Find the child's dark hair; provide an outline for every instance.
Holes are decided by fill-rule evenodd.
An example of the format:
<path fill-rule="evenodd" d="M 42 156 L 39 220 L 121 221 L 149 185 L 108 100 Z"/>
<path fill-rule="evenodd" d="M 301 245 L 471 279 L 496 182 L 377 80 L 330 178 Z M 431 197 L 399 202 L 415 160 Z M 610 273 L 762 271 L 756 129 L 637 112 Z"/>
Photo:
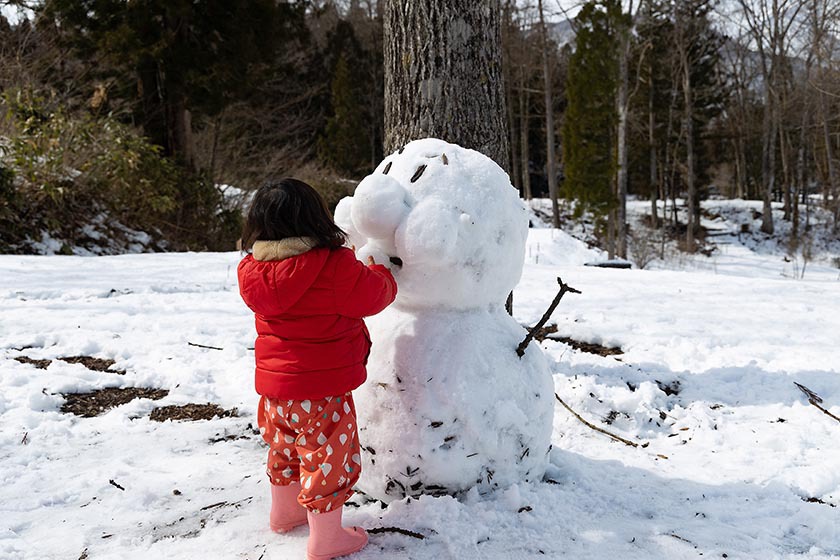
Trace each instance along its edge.
<path fill-rule="evenodd" d="M 324 200 L 316 190 L 304 182 L 293 178 L 286 178 L 267 182 L 256 191 L 247 215 L 241 237 L 243 251 L 250 251 L 256 241 L 278 240 L 291 237 L 301 237 L 312 238 L 315 242 L 314 247 L 339 248 L 346 243 L 346 234 L 334 222 L 331 214 Z"/>

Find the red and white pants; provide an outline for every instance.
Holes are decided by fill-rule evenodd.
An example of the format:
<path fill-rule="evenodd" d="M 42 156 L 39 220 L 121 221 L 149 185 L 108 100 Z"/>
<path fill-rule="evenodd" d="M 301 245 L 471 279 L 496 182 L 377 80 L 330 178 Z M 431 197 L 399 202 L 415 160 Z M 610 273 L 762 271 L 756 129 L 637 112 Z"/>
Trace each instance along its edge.
<path fill-rule="evenodd" d="M 359 478 L 361 467 L 361 461 L 355 410 L 352 394 L 348 392 L 344 395 L 311 400 L 284 400 L 261 397 L 258 409 L 258 424 L 263 438 L 269 445 L 267 473 L 273 485 L 286 485 L 300 480 L 301 490 L 298 500 L 301 505 L 315 513 L 330 511 L 341 507 L 353 493 L 352 488 Z"/>

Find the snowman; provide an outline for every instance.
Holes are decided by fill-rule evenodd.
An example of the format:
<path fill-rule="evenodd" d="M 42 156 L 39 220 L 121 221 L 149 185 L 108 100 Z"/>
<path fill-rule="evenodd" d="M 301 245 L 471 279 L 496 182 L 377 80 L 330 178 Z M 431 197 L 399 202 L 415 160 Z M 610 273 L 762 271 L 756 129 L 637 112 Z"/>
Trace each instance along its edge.
<path fill-rule="evenodd" d="M 547 466 L 553 415 L 553 384 L 548 363 L 539 346 L 531 344 L 521 359 L 514 350 L 527 333 L 506 311 L 503 304 L 522 274 L 528 228 L 528 212 L 505 172 L 492 160 L 478 152 L 436 139 L 415 140 L 386 158 L 358 186 L 353 196 L 343 199 L 336 208 L 335 220 L 347 233 L 363 263 L 370 256 L 391 269 L 400 289 L 394 305 L 367 321 L 373 343 L 367 366 L 368 381 L 354 392 L 363 452 L 363 473 L 358 486 L 366 494 L 387 502 L 407 496 L 455 494 L 477 487 L 480 492 L 542 477 Z"/>

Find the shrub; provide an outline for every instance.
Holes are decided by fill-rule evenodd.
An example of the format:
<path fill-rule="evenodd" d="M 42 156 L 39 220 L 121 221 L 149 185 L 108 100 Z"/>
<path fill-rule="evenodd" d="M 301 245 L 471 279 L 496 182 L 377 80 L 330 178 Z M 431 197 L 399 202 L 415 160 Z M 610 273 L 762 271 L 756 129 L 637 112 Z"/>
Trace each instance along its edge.
<path fill-rule="evenodd" d="M 118 252 L 131 242 L 132 230 L 149 233 L 146 249 L 162 247 L 204 249 L 230 248 L 237 236 L 225 237 L 238 227 L 238 218 L 225 210 L 223 198 L 216 188 L 201 177 L 187 172 L 162 155 L 158 146 L 152 144 L 131 127 L 119 122 L 110 115 L 96 117 L 86 113 L 72 115 L 35 92 L 21 90 L 4 94 L 2 104 L 6 109 L 3 125 L 8 137 L 0 149 L 0 250 L 32 251 L 33 242 L 45 234 L 64 243 L 67 247 L 92 245 L 109 252 Z"/>

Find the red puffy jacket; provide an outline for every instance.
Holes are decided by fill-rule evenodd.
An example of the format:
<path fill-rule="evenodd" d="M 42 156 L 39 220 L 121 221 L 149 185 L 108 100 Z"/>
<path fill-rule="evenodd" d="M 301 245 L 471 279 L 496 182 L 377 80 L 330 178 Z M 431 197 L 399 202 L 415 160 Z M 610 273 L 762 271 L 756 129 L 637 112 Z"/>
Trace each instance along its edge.
<path fill-rule="evenodd" d="M 237 267 L 241 297 L 255 314 L 257 337 L 255 347 L 257 392 L 265 397 L 297 400 L 314 399 L 343 394 L 356 388 L 366 380 L 365 366 L 370 349 L 370 337 L 362 318 L 378 313 L 394 301 L 397 290 L 396 282 L 388 269 L 379 264 L 367 266 L 357 260 L 350 249 L 317 248 L 280 260 L 256 260 L 253 255 L 246 256 Z"/>

